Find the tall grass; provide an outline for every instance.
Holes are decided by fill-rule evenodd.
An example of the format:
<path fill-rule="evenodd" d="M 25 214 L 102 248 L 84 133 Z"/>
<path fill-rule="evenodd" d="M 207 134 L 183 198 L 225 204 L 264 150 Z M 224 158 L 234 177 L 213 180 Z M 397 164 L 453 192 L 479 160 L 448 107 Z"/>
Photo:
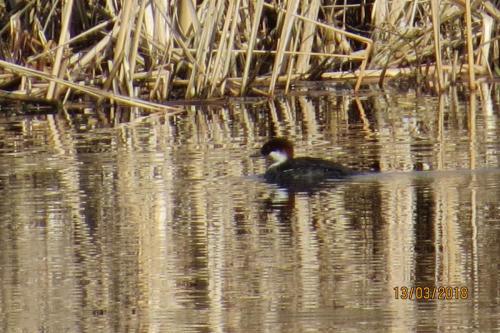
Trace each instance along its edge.
<path fill-rule="evenodd" d="M 428 0 L 421 1 L 379 0 L 347 4 L 343 2 L 312 0 L 284 0 L 280 2 L 267 2 L 263 0 L 209 0 L 197 2 L 190 0 L 169 1 L 155 0 L 83 1 L 33 0 L 19 3 L 16 8 L 0 8 L 0 89 L 40 98 L 74 100 L 88 96 L 157 109 L 165 107 L 156 102 L 181 98 L 206 98 L 243 95 L 274 95 L 277 89 L 288 89 L 296 81 L 322 79 L 355 80 L 354 86 L 357 91 L 367 76 L 378 76 L 382 83 L 385 76 L 414 75 L 441 90 L 465 74 L 471 88 L 475 86 L 476 76 L 493 75 L 499 72 L 499 52 L 500 13 L 494 0 L 475 2 Z"/>

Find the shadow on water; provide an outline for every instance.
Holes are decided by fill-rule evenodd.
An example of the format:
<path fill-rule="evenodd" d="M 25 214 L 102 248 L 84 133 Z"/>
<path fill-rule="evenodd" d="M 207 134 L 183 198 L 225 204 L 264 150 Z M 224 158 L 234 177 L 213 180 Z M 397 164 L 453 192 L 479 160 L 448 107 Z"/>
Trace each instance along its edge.
<path fill-rule="evenodd" d="M 159 331 L 301 332 L 308 331 L 445 331 L 468 330 L 491 331 L 498 327 L 500 309 L 499 294 L 500 217 L 499 90 L 485 84 L 476 96 L 463 96 L 456 90 L 439 97 L 369 91 L 355 98 L 348 92 L 310 96 L 298 94 L 273 100 L 230 100 L 225 105 L 186 107 L 186 113 L 169 116 L 160 113 L 143 116 L 140 110 L 102 110 L 101 115 L 85 110 L 39 115 L 0 114 L 0 300 L 0 331 L 149 331 L 153 328 Z M 258 178 L 266 169 L 265 159 L 248 157 L 272 136 L 286 136 L 295 142 L 297 156 L 311 156 L 334 160 L 357 170 L 378 161 L 382 172 L 324 184 L 312 190 L 281 189 Z"/>

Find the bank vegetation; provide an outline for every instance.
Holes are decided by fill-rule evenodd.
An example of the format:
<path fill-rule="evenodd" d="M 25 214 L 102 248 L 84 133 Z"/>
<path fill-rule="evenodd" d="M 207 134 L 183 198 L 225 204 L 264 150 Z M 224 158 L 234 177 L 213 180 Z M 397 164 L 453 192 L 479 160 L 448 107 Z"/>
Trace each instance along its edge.
<path fill-rule="evenodd" d="M 287 90 L 300 81 L 335 80 L 352 82 L 353 89 L 358 90 L 363 83 L 375 81 L 383 85 L 387 79 L 411 78 L 416 85 L 425 84 L 438 92 L 459 81 L 466 82 L 472 90 L 480 77 L 492 78 L 499 75 L 500 43 L 500 15 L 498 0 L 418 0 L 353 0 L 349 1 L 319 0 L 284 0 L 280 1 L 246 0 L 167 1 L 155 0 L 83 0 L 19 1 L 0 1 L 0 98 L 19 98 L 60 102 L 96 100 L 154 109 L 166 109 L 165 101 L 181 99 L 208 99 L 228 96 L 273 95 L 279 90 Z"/>

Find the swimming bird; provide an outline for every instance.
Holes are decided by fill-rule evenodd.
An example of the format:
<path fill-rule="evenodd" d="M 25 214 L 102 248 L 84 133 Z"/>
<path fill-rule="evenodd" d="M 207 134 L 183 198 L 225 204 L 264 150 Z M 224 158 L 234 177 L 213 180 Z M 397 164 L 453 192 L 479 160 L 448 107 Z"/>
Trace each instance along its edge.
<path fill-rule="evenodd" d="M 326 179 L 342 179 L 360 173 L 352 169 L 345 167 L 338 163 L 320 158 L 306 157 L 294 157 L 294 147 L 292 142 L 282 137 L 278 137 L 270 140 L 263 145 L 261 149 L 261 154 L 272 159 L 274 163 L 270 165 L 264 175 L 266 181 L 289 187 L 290 186 L 305 187 L 303 186 L 315 185 Z"/>

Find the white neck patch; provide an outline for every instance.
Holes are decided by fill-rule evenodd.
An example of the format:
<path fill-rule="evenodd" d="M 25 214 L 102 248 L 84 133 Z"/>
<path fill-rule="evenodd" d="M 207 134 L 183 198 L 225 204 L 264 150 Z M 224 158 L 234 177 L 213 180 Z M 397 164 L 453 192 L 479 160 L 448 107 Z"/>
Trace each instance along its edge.
<path fill-rule="evenodd" d="M 270 167 L 271 168 L 275 167 L 285 162 L 288 158 L 287 154 L 285 152 L 281 151 L 273 151 L 269 153 L 269 155 L 274 162 Z"/>

